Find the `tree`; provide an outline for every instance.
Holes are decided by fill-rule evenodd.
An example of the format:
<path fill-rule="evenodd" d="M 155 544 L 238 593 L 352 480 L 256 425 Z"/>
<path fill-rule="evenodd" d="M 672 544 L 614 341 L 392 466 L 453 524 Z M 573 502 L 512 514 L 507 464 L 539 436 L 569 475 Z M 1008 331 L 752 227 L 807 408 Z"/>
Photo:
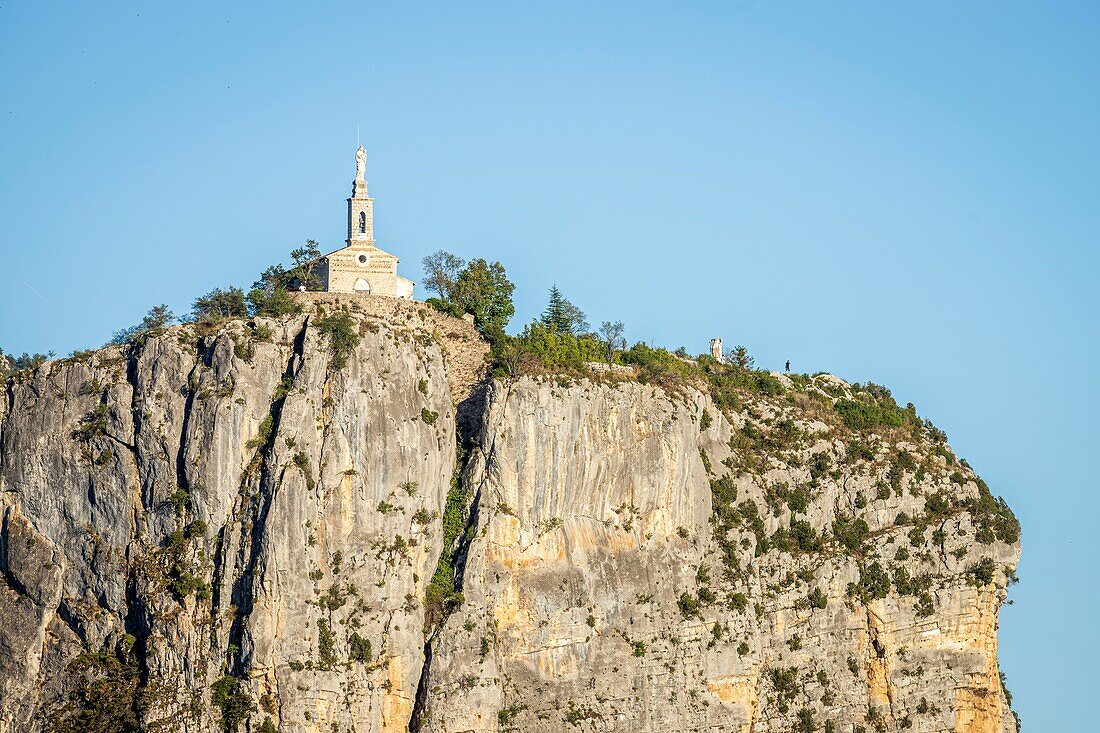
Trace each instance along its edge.
<path fill-rule="evenodd" d="M 751 369 L 754 364 L 754 359 L 748 352 L 745 346 L 739 345 L 728 351 L 725 356 L 725 361 L 741 369 Z"/>
<path fill-rule="evenodd" d="M 155 335 L 176 318 L 167 305 L 161 304 L 152 308 L 143 318 L 141 323 L 118 331 L 113 336 L 110 343 L 115 344 L 126 344 L 140 342 L 150 335 Z"/>
<path fill-rule="evenodd" d="M 280 262 L 266 268 L 252 287 L 247 297 L 252 314 L 264 316 L 281 316 L 300 312 L 301 306 L 289 296 L 289 291 L 302 289 L 309 290 L 318 290 L 322 285 L 320 277 L 317 272 L 321 264 L 321 254 L 316 241 L 308 240 L 304 245 L 291 251 L 290 255 L 294 265 L 288 270 Z"/>
<path fill-rule="evenodd" d="M 422 263 L 425 276 L 423 284 L 427 291 L 435 293 L 442 299 L 448 301 L 453 300 L 455 286 L 465 264 L 463 259 L 447 251 L 439 250 L 423 258 Z"/>
<path fill-rule="evenodd" d="M 162 329 L 172 321 L 175 317 L 171 310 L 166 305 L 162 304 L 152 308 L 143 318 L 141 326 L 147 331 L 157 331 Z"/>
<path fill-rule="evenodd" d="M 563 296 L 555 284 L 550 291 L 549 303 L 541 318 L 543 324 L 552 328 L 559 333 L 576 335 L 587 331 L 589 327 L 585 314 L 576 306 Z"/>
<path fill-rule="evenodd" d="M 228 318 L 247 317 L 248 310 L 243 291 L 236 287 L 229 287 L 224 290 L 216 288 L 206 294 L 195 299 L 192 308 L 192 319 L 197 320 L 211 319 L 216 320 Z"/>
<path fill-rule="evenodd" d="M 515 286 L 507 279 L 504 267 L 498 261 L 490 264 L 483 259 L 478 259 L 473 261 L 460 273 L 455 282 L 452 295 L 454 303 L 464 312 L 474 315 L 474 325 L 481 334 L 492 341 L 503 337 L 505 327 L 515 311 L 512 297 Z"/>
<path fill-rule="evenodd" d="M 293 300 L 285 288 L 278 287 L 268 290 L 259 288 L 251 290 L 247 297 L 249 302 L 250 310 L 253 315 L 275 317 L 297 313 L 301 311 L 301 306 Z"/>
<path fill-rule="evenodd" d="M 623 337 L 624 325 L 620 320 L 613 323 L 604 321 L 601 325 L 598 332 L 601 342 L 605 350 L 606 358 L 608 365 L 612 362 L 614 358 L 615 351 L 624 349 L 626 345 L 625 339 Z"/>
<path fill-rule="evenodd" d="M 46 354 L 37 353 L 31 354 L 25 352 L 19 356 L 12 356 L 6 355 L 0 348 L 0 378 L 6 377 L 16 372 L 29 369 L 32 370 L 37 368 L 54 356 L 54 352 L 51 351 Z"/>
<path fill-rule="evenodd" d="M 302 247 L 292 250 L 290 254 L 295 265 L 287 273 L 287 286 L 308 290 L 318 290 L 322 285 L 320 277 L 317 272 L 320 266 L 321 253 L 315 240 L 309 239 Z"/>

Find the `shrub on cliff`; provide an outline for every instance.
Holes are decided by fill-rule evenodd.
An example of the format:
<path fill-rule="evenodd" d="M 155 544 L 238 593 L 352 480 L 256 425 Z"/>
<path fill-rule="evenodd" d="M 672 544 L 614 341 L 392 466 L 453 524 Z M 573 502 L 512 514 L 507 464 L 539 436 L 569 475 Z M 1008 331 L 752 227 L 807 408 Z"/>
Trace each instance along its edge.
<path fill-rule="evenodd" d="M 856 598 L 864 604 L 869 604 L 872 600 L 885 598 L 889 595 L 891 587 L 891 580 L 889 575 L 879 562 L 876 561 L 865 567 L 861 567 L 859 581 L 855 583 L 848 583 L 847 594 L 851 597 Z"/>
<path fill-rule="evenodd" d="M 228 287 L 224 289 L 216 288 L 194 300 L 192 307 L 191 320 L 198 321 L 216 321 L 231 318 L 245 317 L 249 314 L 244 292 L 238 287 Z"/>
<path fill-rule="evenodd" d="M 518 336 L 499 339 L 494 346 L 494 356 L 497 367 L 506 374 L 537 373 L 552 371 L 565 373 L 574 372 L 578 373 L 585 369 L 585 363 L 599 359 L 602 352 L 601 344 L 589 334 L 577 335 L 558 331 L 554 328 L 535 320 Z"/>
<path fill-rule="evenodd" d="M 664 386 L 669 386 L 690 381 L 697 375 L 697 369 L 693 363 L 677 357 L 672 353 L 662 348 L 649 346 L 639 342 L 621 354 L 620 358 L 623 363 L 634 366 L 642 383 L 652 383 Z"/>
<path fill-rule="evenodd" d="M 318 271 L 321 265 L 321 253 L 315 240 L 308 240 L 303 246 L 295 249 L 290 254 L 293 265 L 288 269 L 279 263 L 270 266 L 261 273 L 260 277 L 253 285 L 247 297 L 252 315 L 268 316 L 273 317 L 295 314 L 301 312 L 301 306 L 290 297 L 290 290 L 318 290 L 322 284 Z"/>
<path fill-rule="evenodd" d="M 982 587 L 991 583 L 993 580 L 996 568 L 994 561 L 990 557 L 986 557 L 968 567 L 965 573 L 968 583 L 976 587 Z"/>
<path fill-rule="evenodd" d="M 226 733 L 234 733 L 238 730 L 239 726 L 255 709 L 251 695 L 238 678 L 226 675 L 215 681 L 211 686 L 211 704 L 220 710 L 223 727 Z"/>
<path fill-rule="evenodd" d="M 120 644 L 116 653 L 84 653 L 75 658 L 68 667 L 73 676 L 74 683 L 67 693 L 66 699 L 47 714 L 44 729 L 48 733 L 136 733 L 143 729 L 138 720 L 137 710 L 146 704 L 136 659 L 131 653 L 129 644 Z"/>
<path fill-rule="evenodd" d="M 888 388 L 870 382 L 865 385 L 853 384 L 853 399 L 845 398 L 838 399 L 833 407 L 846 426 L 854 430 L 862 431 L 880 427 L 888 427 L 897 428 L 908 427 L 912 429 L 923 427 L 923 423 L 917 416 L 914 406 L 910 404 L 903 408 L 898 406 Z"/>
<path fill-rule="evenodd" d="M 424 258 L 425 288 L 439 296 L 427 299 L 427 304 L 442 312 L 455 316 L 470 314 L 474 317 L 474 324 L 478 331 L 493 344 L 504 338 L 504 330 L 515 311 L 513 302 L 514 284 L 508 280 L 504 266 L 499 262 L 488 263 L 485 259 L 477 259 L 467 263 L 462 259 L 446 251 L 440 250 Z"/>
<path fill-rule="evenodd" d="M 46 354 L 37 353 L 33 354 L 24 353 L 20 356 L 11 356 L 5 355 L 2 349 L 0 349 L 0 378 L 4 378 L 10 375 L 23 370 L 33 370 L 40 366 L 53 356 L 53 351 Z"/>
<path fill-rule="evenodd" d="M 975 477 L 979 490 L 979 497 L 965 500 L 964 504 L 972 516 L 976 529 L 976 539 L 983 544 L 989 544 L 996 540 L 1009 544 L 1013 544 L 1020 540 L 1020 523 L 1003 498 L 993 496 L 987 484 L 979 477 Z"/>
<path fill-rule="evenodd" d="M 753 359 L 744 351 L 744 347 L 738 347 L 734 354 L 724 362 L 717 361 L 708 355 L 697 359 L 698 368 L 706 382 L 713 400 L 722 410 L 738 410 L 741 405 L 741 394 L 748 393 L 775 396 L 783 394 L 785 390 L 781 382 L 768 371 L 753 368 Z"/>
<path fill-rule="evenodd" d="M 359 343 L 360 335 L 356 321 L 347 312 L 339 312 L 316 321 L 316 326 L 321 333 L 329 337 L 333 369 L 342 369 L 347 363 L 349 357 Z"/>
<path fill-rule="evenodd" d="M 113 336 L 110 343 L 117 344 L 141 344 L 150 336 L 154 336 L 162 332 L 166 326 L 175 320 L 175 315 L 164 304 L 153 307 L 143 318 L 141 323 L 117 331 Z"/>

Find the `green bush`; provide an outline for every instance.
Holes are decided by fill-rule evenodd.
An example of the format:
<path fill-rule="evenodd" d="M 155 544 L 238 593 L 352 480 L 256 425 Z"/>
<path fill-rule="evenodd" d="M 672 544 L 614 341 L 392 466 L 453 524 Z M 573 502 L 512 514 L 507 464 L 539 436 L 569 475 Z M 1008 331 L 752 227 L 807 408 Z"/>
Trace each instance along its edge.
<path fill-rule="evenodd" d="M 789 492 L 787 496 L 787 505 L 792 513 L 804 513 L 808 505 L 808 497 L 806 493 L 801 487 L 797 487 Z"/>
<path fill-rule="evenodd" d="M 767 675 L 776 694 L 776 698 L 780 712 L 786 712 L 789 707 L 789 703 L 795 699 L 800 691 L 800 686 L 798 680 L 798 669 L 794 666 L 785 668 L 772 668 L 767 671 Z"/>
<path fill-rule="evenodd" d="M 249 315 L 245 296 L 242 290 L 236 287 L 229 287 L 223 290 L 218 287 L 193 300 L 191 319 L 198 321 L 215 321 L 230 318 L 245 317 Z"/>
<path fill-rule="evenodd" d="M 120 646 L 116 653 L 85 653 L 78 656 L 66 667 L 73 681 L 63 702 L 45 714 L 44 730 L 48 733 L 138 733 L 144 729 L 139 723 L 137 711 L 147 703 L 141 683 L 137 662 L 128 649 Z"/>
<path fill-rule="evenodd" d="M 993 581 L 994 575 L 996 569 L 994 561 L 990 557 L 986 557 L 971 566 L 966 570 L 966 576 L 969 583 L 976 587 L 982 587 L 988 585 Z"/>
<path fill-rule="evenodd" d="M 352 632 L 348 639 L 349 645 L 349 657 L 351 660 L 363 663 L 369 663 L 372 659 L 372 646 L 370 640 L 364 638 L 356 632 Z"/>
<path fill-rule="evenodd" d="M 277 317 L 301 313 L 302 307 L 283 286 L 268 288 L 254 288 L 248 293 L 247 298 L 251 312 L 254 316 Z"/>
<path fill-rule="evenodd" d="M 455 589 L 455 554 L 458 549 L 458 541 L 466 527 L 466 510 L 469 497 L 469 489 L 461 481 L 460 471 L 456 470 L 452 475 L 441 523 L 442 527 L 442 549 L 435 572 L 427 588 L 425 602 L 425 626 L 430 627 L 439 622 L 452 610 L 461 604 L 461 594 Z"/>
<path fill-rule="evenodd" d="M 836 401 L 834 408 L 846 426 L 854 430 L 863 431 L 878 427 L 900 428 L 906 426 L 913 428 L 923 427 L 911 404 L 905 408 L 899 407 L 887 388 L 871 383 L 865 385 L 853 384 L 854 399 L 841 398 Z"/>
<path fill-rule="evenodd" d="M 686 362 L 664 349 L 649 346 L 639 342 L 619 355 L 622 363 L 634 366 L 638 374 L 638 381 L 666 386 L 674 386 L 680 384 L 698 374 L 698 368 L 692 363 Z"/>
<path fill-rule="evenodd" d="M 735 410 L 740 409 L 742 394 L 759 394 L 767 396 L 778 396 L 785 392 L 781 382 L 769 372 L 751 368 L 751 357 L 742 364 L 734 363 L 725 364 L 717 362 L 708 356 L 697 359 L 691 371 L 702 376 L 706 381 L 712 399 L 723 410 Z"/>
<path fill-rule="evenodd" d="M 211 704 L 221 710 L 221 720 L 225 733 L 235 733 L 240 725 L 255 709 L 251 695 L 241 684 L 239 679 L 226 675 L 215 681 L 211 686 Z"/>
<path fill-rule="evenodd" d="M 269 414 L 264 418 L 259 427 L 257 435 L 246 443 L 246 448 L 253 449 L 267 445 L 274 428 L 274 417 Z"/>
<path fill-rule="evenodd" d="M 87 442 L 99 437 L 106 435 L 109 424 L 110 412 L 107 404 L 99 404 L 82 419 L 78 428 L 73 435 L 75 439 Z"/>
<path fill-rule="evenodd" d="M 574 334 L 570 332 L 560 332 L 548 325 L 538 322 L 533 322 L 517 337 L 501 337 L 494 346 L 494 361 L 496 369 L 510 375 L 550 372 L 573 373 L 580 374 L 585 373 L 586 363 L 601 360 L 602 346 L 596 338 L 589 334 Z"/>
<path fill-rule="evenodd" d="M 790 524 L 789 529 L 780 529 L 772 536 L 771 545 L 787 552 L 816 552 L 823 549 L 823 544 L 820 537 L 814 528 L 808 522 L 800 520 L 793 520 Z"/>
<path fill-rule="evenodd" d="M 346 366 L 348 359 L 360 341 L 360 334 L 355 319 L 346 312 L 341 312 L 316 320 L 316 326 L 321 333 L 329 337 L 333 368 L 338 370 Z"/>
<path fill-rule="evenodd" d="M 292 460 L 294 464 L 299 470 L 305 480 L 308 489 L 313 490 L 315 486 L 315 482 L 312 475 L 312 470 L 309 457 L 306 453 L 300 451 L 295 453 Z"/>
<path fill-rule="evenodd" d="M 169 310 L 167 306 L 162 304 L 151 309 L 139 324 L 118 331 L 112 336 L 111 344 L 143 344 L 148 337 L 160 334 L 168 324 L 175 320 L 174 314 Z"/>
<path fill-rule="evenodd" d="M 318 632 L 319 632 L 318 639 L 319 650 L 318 657 L 318 667 L 323 670 L 331 670 L 335 665 L 337 661 L 335 649 L 335 639 L 329 622 L 325 617 L 317 620 Z"/>
<path fill-rule="evenodd" d="M 798 733 L 815 733 L 817 726 L 815 719 L 813 710 L 809 708 L 801 708 L 797 715 L 797 721 L 795 729 Z"/>
<path fill-rule="evenodd" d="M 873 600 L 885 598 L 889 594 L 891 587 L 890 577 L 878 561 L 876 561 L 867 566 L 860 568 L 860 577 L 858 583 L 850 583 L 847 590 L 849 596 L 856 598 L 866 604 Z"/>
<path fill-rule="evenodd" d="M 701 602 L 693 595 L 684 591 L 680 596 L 677 602 L 678 607 L 684 618 L 688 618 L 699 615 L 701 608 Z"/>
<path fill-rule="evenodd" d="M 833 523 L 833 533 L 838 542 L 850 552 L 859 554 L 863 553 L 863 543 L 870 532 L 869 524 L 862 518 L 854 518 L 844 515 L 838 515 Z"/>
<path fill-rule="evenodd" d="M 976 481 L 979 489 L 979 497 L 965 500 L 964 504 L 970 513 L 977 528 L 976 539 L 983 544 L 988 544 L 996 540 L 1010 544 L 1018 542 L 1020 538 L 1020 523 L 1003 498 L 993 496 L 984 480 L 977 477 Z"/>

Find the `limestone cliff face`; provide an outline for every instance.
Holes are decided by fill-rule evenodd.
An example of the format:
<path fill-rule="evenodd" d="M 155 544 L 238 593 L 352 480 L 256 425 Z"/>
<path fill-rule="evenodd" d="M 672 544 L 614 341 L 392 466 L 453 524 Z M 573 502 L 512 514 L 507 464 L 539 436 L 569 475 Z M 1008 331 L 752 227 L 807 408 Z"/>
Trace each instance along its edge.
<path fill-rule="evenodd" d="M 523 377 L 474 386 L 486 350 L 469 325 L 411 304 L 368 301 L 353 314 L 362 338 L 340 367 L 313 311 L 297 318 L 231 323 L 207 335 L 179 326 L 126 350 L 113 347 L 14 376 L 0 405 L 0 733 L 95 730 L 316 732 L 423 731 L 1016 731 L 998 676 L 995 624 L 1020 551 L 1010 514 L 931 431 L 852 430 L 836 419 L 832 401 L 853 396 L 851 386 L 827 376 L 788 382 L 782 394 L 746 394 L 719 409 L 707 393 L 686 387 L 668 390 L 635 382 Z M 429 587 L 444 549 L 457 569 L 456 590 L 441 615 Z M 451 543 L 447 527 L 457 517 L 467 525 Z"/>
<path fill-rule="evenodd" d="M 998 540 L 979 481 L 941 445 L 892 442 L 886 434 L 857 440 L 815 417 L 824 400 L 806 398 L 816 387 L 780 398 L 750 398 L 728 418 L 703 394 L 689 390 L 677 396 L 637 384 L 603 386 L 522 380 L 493 389 L 477 454 L 467 471 L 478 505 L 462 586 L 466 602 L 436 638 L 427 689 L 426 729 L 451 733 L 476 730 L 759 731 L 820 730 L 1014 731 L 1016 726 L 1002 693 L 996 657 L 996 616 L 1019 546 Z M 841 381 L 822 376 L 822 386 L 847 391 Z"/>
<path fill-rule="evenodd" d="M 173 329 L 125 352 L 113 347 L 79 359 L 55 362 L 9 382 L 0 425 L 0 563 L 5 579 L 0 592 L 0 698 L 4 699 L 0 731 L 83 730 L 79 707 L 103 697 L 84 680 L 107 676 L 114 705 L 134 710 L 112 722 L 120 730 L 221 731 L 223 717 L 251 718 L 255 730 L 267 719 L 284 730 L 406 731 L 423 662 L 423 597 L 441 548 L 438 522 L 455 464 L 455 408 L 444 362 L 444 342 L 424 313 L 410 306 L 396 318 L 357 317 L 362 339 L 344 368 L 334 369 L 325 337 L 313 326 L 316 316 L 233 325 L 205 338 L 186 328 Z"/>

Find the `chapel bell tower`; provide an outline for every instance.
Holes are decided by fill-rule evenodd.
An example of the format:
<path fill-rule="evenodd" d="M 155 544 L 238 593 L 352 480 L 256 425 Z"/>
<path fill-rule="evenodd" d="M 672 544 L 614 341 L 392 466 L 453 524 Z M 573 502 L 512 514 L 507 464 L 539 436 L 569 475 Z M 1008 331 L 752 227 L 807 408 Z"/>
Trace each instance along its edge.
<path fill-rule="evenodd" d="M 346 244 L 350 246 L 354 244 L 360 246 L 373 246 L 374 241 L 373 218 L 373 200 L 369 197 L 367 183 L 365 179 L 365 169 L 367 157 L 365 149 L 361 145 L 356 152 L 356 177 L 353 183 L 353 189 L 352 196 L 347 200 L 348 206 L 348 232 Z"/>

